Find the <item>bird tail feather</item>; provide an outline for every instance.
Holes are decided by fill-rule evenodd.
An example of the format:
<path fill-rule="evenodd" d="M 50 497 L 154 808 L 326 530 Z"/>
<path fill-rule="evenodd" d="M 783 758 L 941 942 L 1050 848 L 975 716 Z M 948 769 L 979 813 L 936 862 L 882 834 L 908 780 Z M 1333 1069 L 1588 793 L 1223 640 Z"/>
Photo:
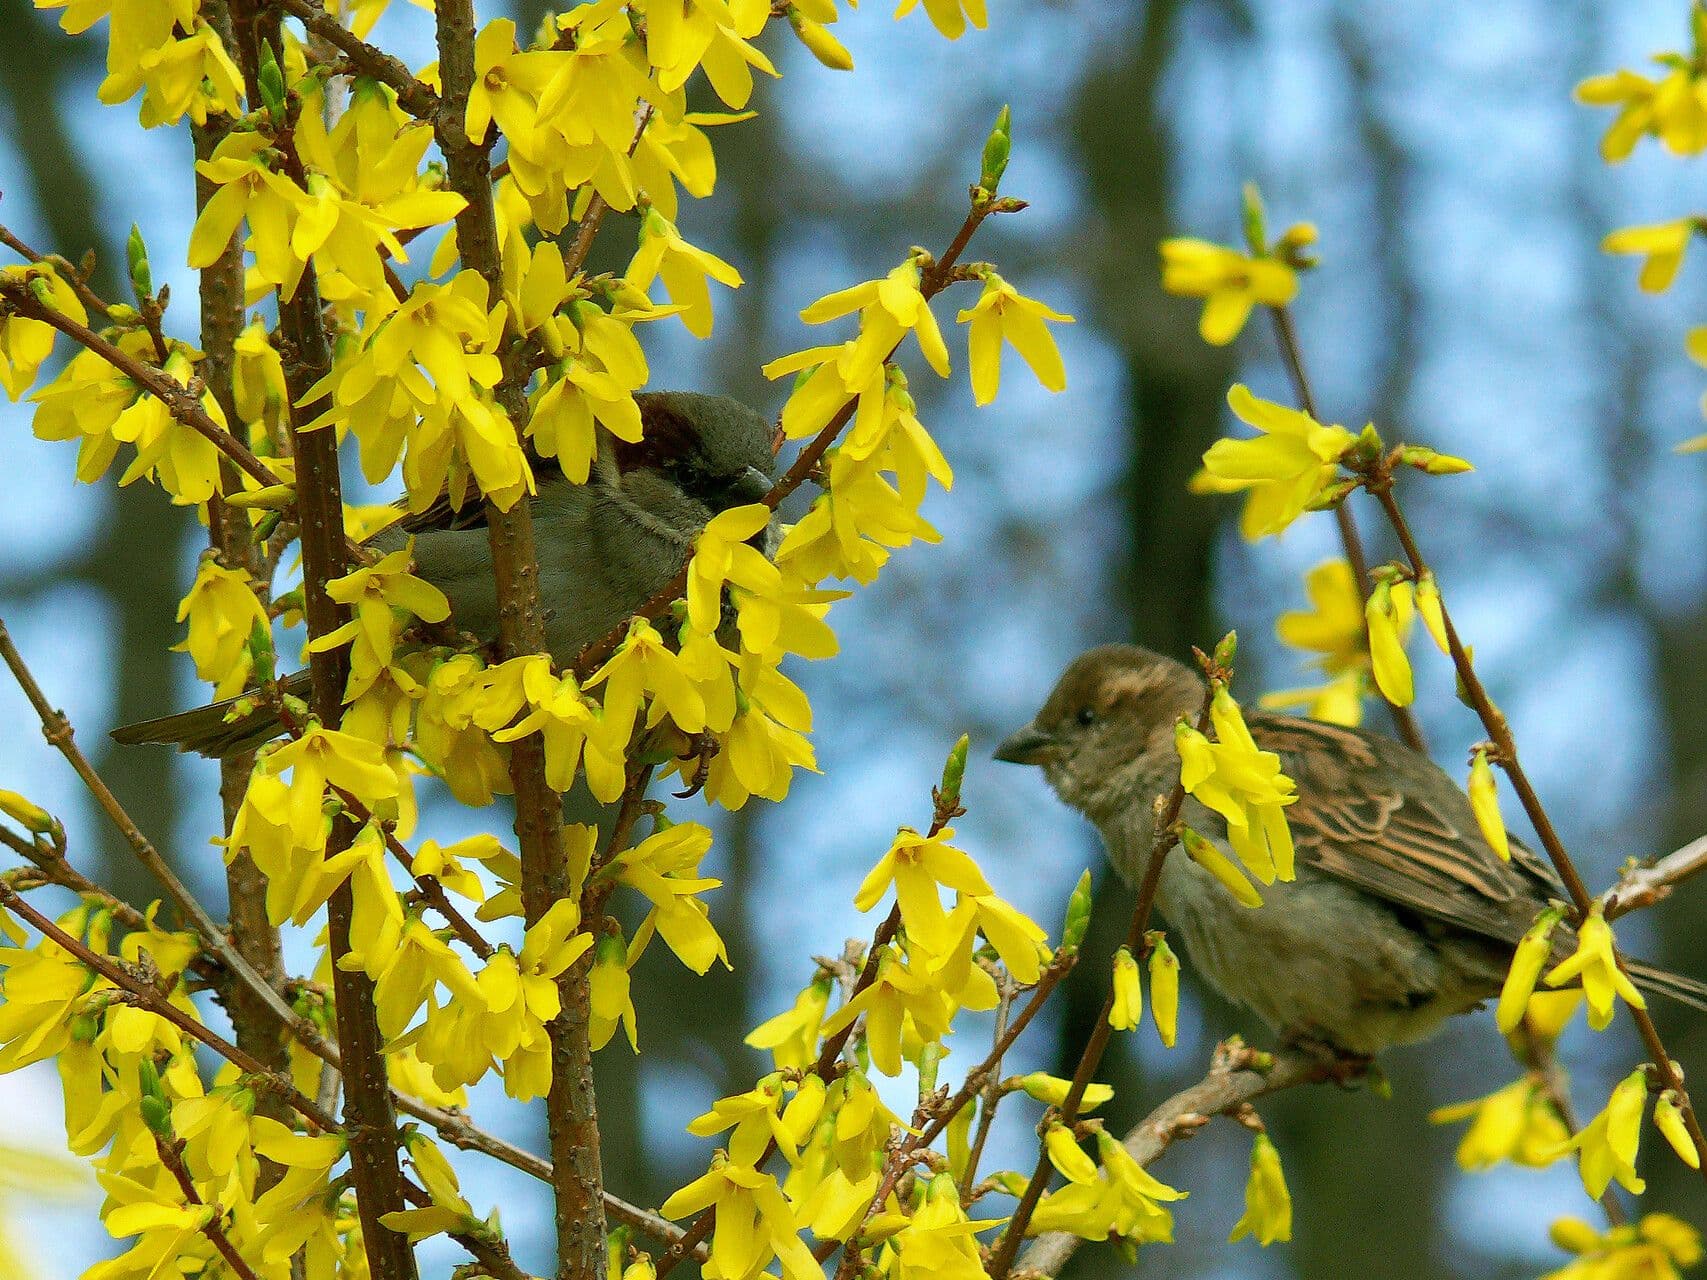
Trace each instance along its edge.
<path fill-rule="evenodd" d="M 111 738 L 123 745 L 152 744 L 174 745 L 182 752 L 194 752 L 210 758 L 225 759 L 254 749 L 280 734 L 282 727 L 274 708 L 253 703 L 253 691 L 239 696 L 182 712 L 113 729 Z M 299 672 L 281 681 L 284 694 L 301 697 L 308 688 L 307 672 Z M 251 699 L 249 710 L 239 710 L 238 704 L 245 699 Z"/>
<path fill-rule="evenodd" d="M 1626 964 L 1633 982 L 1642 990 L 1678 1001 L 1700 1011 L 1707 1012 L 1707 983 L 1638 961 L 1628 960 Z"/>

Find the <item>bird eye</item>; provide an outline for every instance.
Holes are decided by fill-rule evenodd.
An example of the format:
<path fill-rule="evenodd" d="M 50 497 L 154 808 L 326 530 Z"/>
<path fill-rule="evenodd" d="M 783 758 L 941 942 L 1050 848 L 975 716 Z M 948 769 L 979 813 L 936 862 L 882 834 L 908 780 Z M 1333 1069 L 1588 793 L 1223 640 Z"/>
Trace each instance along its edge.
<path fill-rule="evenodd" d="M 1090 726 L 1095 720 L 1095 713 L 1091 707 L 1087 706 L 1079 709 L 1076 716 L 1077 723 L 1082 726 Z"/>

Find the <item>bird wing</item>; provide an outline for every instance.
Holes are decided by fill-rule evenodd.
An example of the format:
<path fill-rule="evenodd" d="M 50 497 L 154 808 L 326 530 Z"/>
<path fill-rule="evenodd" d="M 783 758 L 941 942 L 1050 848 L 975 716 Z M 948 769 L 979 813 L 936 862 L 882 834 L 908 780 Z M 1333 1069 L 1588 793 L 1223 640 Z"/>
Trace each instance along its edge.
<path fill-rule="evenodd" d="M 1509 942 L 1519 939 L 1544 900 L 1564 893 L 1548 866 L 1513 839 L 1511 862 L 1502 861 L 1482 837 L 1465 796 L 1433 762 L 1397 742 L 1338 725 L 1281 716 L 1253 715 L 1248 722 L 1257 744 L 1280 755 L 1286 772 L 1297 783 L 1298 801 L 1285 810 L 1300 862 L 1381 898 L 1453 926 Z"/>

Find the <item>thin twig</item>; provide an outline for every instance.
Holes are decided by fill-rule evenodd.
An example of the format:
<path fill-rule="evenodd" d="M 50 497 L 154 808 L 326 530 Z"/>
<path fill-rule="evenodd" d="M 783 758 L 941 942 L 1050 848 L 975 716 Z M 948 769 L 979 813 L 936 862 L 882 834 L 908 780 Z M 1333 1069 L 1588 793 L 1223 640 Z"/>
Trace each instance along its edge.
<path fill-rule="evenodd" d="M 1182 779 L 1177 781 L 1157 812 L 1149 857 L 1123 945 L 1134 957 L 1144 954 L 1145 941 L 1159 888 L 1162 865 L 1179 838 L 1176 828 L 1186 795 Z M 1046 1147 L 1040 1146 L 1037 1163 L 1011 1219 L 993 1250 L 988 1273 L 990 1280 L 1007 1280 L 1026 1229 L 1049 1182 L 1052 1166 Z M 1094 1077 L 1112 1034 L 1111 1014 L 1116 996 L 1111 984 L 1059 1110 L 1059 1122 L 1069 1128 L 1076 1122 L 1086 1089 Z M 1208 728 L 1216 671 L 1212 673 L 1196 723 L 1200 733 Z"/>
<path fill-rule="evenodd" d="M 339 1127 L 337 1121 L 283 1078 L 270 1071 L 263 1063 L 179 1009 L 157 988 L 136 978 L 108 956 L 101 956 L 28 903 L 20 893 L 0 879 L 0 904 L 143 1006 L 265 1084 L 268 1088 L 276 1091 L 318 1128 L 335 1132 Z"/>
<path fill-rule="evenodd" d="M 1234 1040 L 1218 1046 L 1205 1079 L 1167 1099 L 1127 1133 L 1123 1146 L 1141 1166 L 1149 1166 L 1177 1139 L 1196 1133 L 1213 1115 L 1230 1113 L 1265 1095 L 1330 1078 L 1333 1065 L 1318 1057 L 1297 1053 L 1277 1054 L 1265 1071 L 1255 1069 L 1255 1055 Z M 1069 1233 L 1053 1232 L 1037 1236 L 1020 1256 L 1013 1272 L 1056 1277 L 1085 1240 Z"/>
<path fill-rule="evenodd" d="M 1311 383 L 1304 364 L 1301 346 L 1289 306 L 1282 305 L 1269 307 L 1279 345 L 1300 407 L 1311 418 L 1321 422 Z M 1335 505 L 1334 513 L 1343 548 L 1363 603 L 1367 603 L 1373 589 L 1368 558 L 1352 512 L 1345 502 Z M 1414 750 L 1427 755 L 1426 741 L 1413 711 L 1409 708 L 1387 703 L 1389 714 L 1402 741 Z"/>
<path fill-rule="evenodd" d="M 109 313 L 108 305 L 90 287 L 82 272 L 61 255 L 38 252 L 24 242 L 5 226 L 0 224 L 0 242 L 32 263 L 44 263 L 53 267 L 78 296 L 88 311 L 106 317 Z"/>
<path fill-rule="evenodd" d="M 1667 898 L 1677 884 L 1707 868 L 1707 834 L 1648 865 L 1635 867 L 1624 873 L 1608 895 L 1604 914 L 1609 921 L 1634 909 L 1647 907 Z"/>
<path fill-rule="evenodd" d="M 324 9 L 306 0 L 277 0 L 279 9 L 302 22 L 310 33 L 323 39 L 341 52 L 364 73 L 386 84 L 396 93 L 397 103 L 405 112 L 422 120 L 434 121 L 439 111 L 438 97 L 427 84 L 419 80 L 401 60 L 358 37 Z"/>
<path fill-rule="evenodd" d="M 84 324 L 33 297 L 26 286 L 16 283 L 0 283 L 0 297 L 14 313 L 52 326 L 111 365 L 147 393 L 158 399 L 176 421 L 202 435 L 228 458 L 263 486 L 276 486 L 283 482 L 237 437 L 213 420 L 203 407 L 195 393 L 163 372 L 132 356 Z"/>
<path fill-rule="evenodd" d="M 156 1132 L 153 1137 L 160 1162 L 172 1173 L 188 1205 L 209 1207 L 196 1190 L 192 1179 L 183 1161 L 177 1140 L 167 1138 Z M 258 1280 L 256 1274 L 230 1241 L 221 1224 L 221 1211 L 217 1208 L 200 1227 L 201 1232 L 241 1280 Z"/>
<path fill-rule="evenodd" d="M 1588 918 L 1594 902 L 1519 759 L 1517 745 L 1504 713 L 1492 702 L 1442 600 L 1441 615 L 1449 650 L 1462 688 L 1494 746 L 1493 755 L 1508 776 L 1522 806 L 1571 899 L 1580 920 Z M 1630 1012 L 1664 1088 L 1674 1091 L 1684 1123 L 1699 1156 L 1701 1175 L 1707 1179 L 1707 1140 L 1678 1071 L 1668 1053 L 1646 1008 L 1630 1005 Z M 1430 570 L 1394 495 L 1390 467 L 1382 460 L 1365 472 L 1365 486 L 1377 498 L 1395 533 L 1414 573 L 1419 579 Z"/>

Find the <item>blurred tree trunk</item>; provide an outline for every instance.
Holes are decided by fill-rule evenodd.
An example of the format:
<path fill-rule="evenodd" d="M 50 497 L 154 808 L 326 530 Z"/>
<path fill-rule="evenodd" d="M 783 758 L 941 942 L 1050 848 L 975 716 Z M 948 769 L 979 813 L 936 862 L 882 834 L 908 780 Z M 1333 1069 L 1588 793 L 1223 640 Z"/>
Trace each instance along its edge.
<path fill-rule="evenodd" d="M 8 133 L 27 174 L 48 243 L 32 247 L 79 261 L 87 249 L 98 255 L 93 287 L 108 301 L 126 301 L 121 247 L 109 240 L 100 222 L 101 190 L 64 121 L 61 90 L 89 64 L 100 43 L 64 38 L 24 0 L 0 0 L 0 89 L 13 125 Z M 111 491 L 104 525 L 73 572 L 102 592 L 114 618 L 106 630 L 116 694 L 108 722 L 121 724 L 164 713 L 172 708 L 174 660 L 168 649 L 180 636 L 173 618 L 182 588 L 177 555 L 187 517 L 150 484 L 139 483 Z M 142 829 L 171 858 L 176 847 L 179 798 L 174 785 L 173 754 L 163 749 L 110 748 L 99 722 L 79 726 L 81 743 Z M 135 863 L 123 841 L 103 822 L 97 826 L 103 863 L 96 877 L 123 897 L 142 904 L 160 891 Z"/>

